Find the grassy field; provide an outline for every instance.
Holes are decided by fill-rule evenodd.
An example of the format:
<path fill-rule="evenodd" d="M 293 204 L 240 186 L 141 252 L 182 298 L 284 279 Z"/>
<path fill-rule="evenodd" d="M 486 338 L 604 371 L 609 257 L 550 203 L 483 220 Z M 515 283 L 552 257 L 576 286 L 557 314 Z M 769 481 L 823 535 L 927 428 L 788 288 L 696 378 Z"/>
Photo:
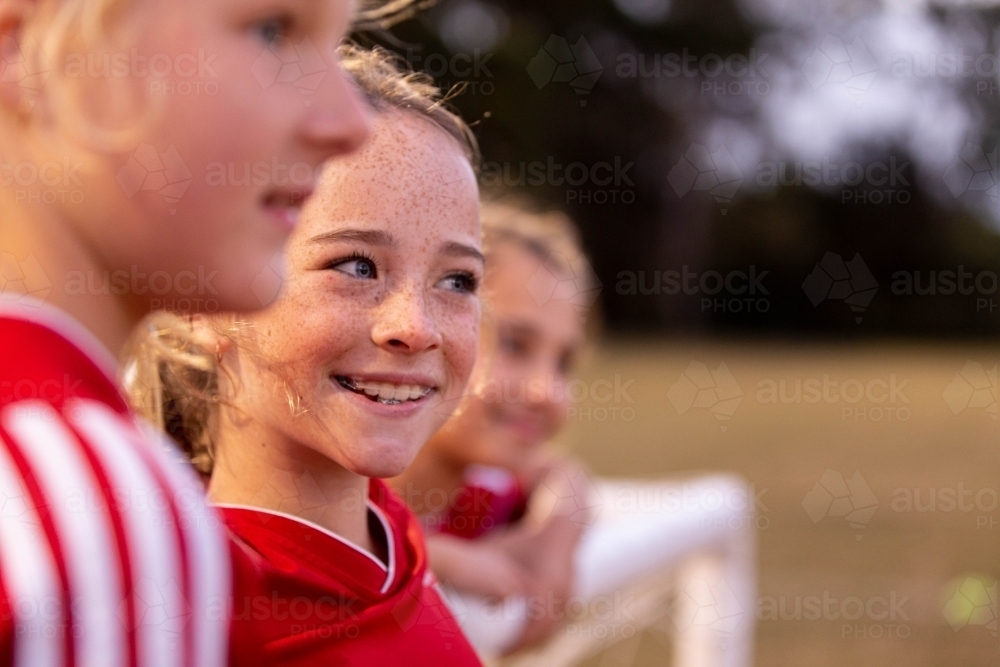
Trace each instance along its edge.
<path fill-rule="evenodd" d="M 797 597 L 897 599 L 896 619 L 865 615 L 858 619 L 763 618 L 757 624 L 757 665 L 770 667 L 1000 665 L 1000 640 L 997 636 L 996 580 L 1000 575 L 1000 429 L 996 411 L 996 369 L 1000 347 L 898 344 L 844 345 L 709 343 L 619 341 L 604 344 L 585 365 L 567 441 L 599 475 L 653 477 L 709 470 L 731 470 L 744 476 L 759 493 L 760 597 L 763 606 L 784 599 L 790 612 Z M 593 665 L 667 665 L 667 638 L 654 631 L 606 651 Z M 852 497 L 826 508 L 821 482 L 831 488 L 851 479 Z M 986 601 L 971 615 L 964 599 Z M 844 517 L 844 503 L 860 512 Z M 618 383 L 618 396 L 605 390 Z"/>

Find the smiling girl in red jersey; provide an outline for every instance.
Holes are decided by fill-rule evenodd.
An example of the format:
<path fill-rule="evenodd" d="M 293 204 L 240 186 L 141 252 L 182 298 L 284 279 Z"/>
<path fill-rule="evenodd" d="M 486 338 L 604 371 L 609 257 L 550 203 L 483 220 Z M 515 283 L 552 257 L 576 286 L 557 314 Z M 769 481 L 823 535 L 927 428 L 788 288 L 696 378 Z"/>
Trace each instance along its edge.
<path fill-rule="evenodd" d="M 266 304 L 253 289 L 254 279 L 283 247 L 309 183 L 294 188 L 274 182 L 221 188 L 205 180 L 211 165 L 277 161 L 317 168 L 325 159 L 358 148 L 368 129 L 362 104 L 336 63 L 335 49 L 351 19 L 352 3 L 338 0 L 305 3 L 294 0 L 3 0 L 0 5 L 3 74 L 0 89 L 0 293 L 0 665 L 22 667 L 219 667 L 226 663 L 230 629 L 226 609 L 236 561 L 195 477 L 174 450 L 137 426 L 118 388 L 115 358 L 133 327 L 149 310 L 185 300 L 190 308 L 258 309 Z M 255 63 L 287 59 L 306 38 L 325 73 L 306 99 L 290 81 L 264 79 Z M 258 657 L 233 653 L 231 665 Z"/>
<path fill-rule="evenodd" d="M 201 318 L 186 330 L 183 323 L 160 321 L 140 351 L 136 387 L 164 389 L 137 395 L 140 402 L 164 408 L 160 422 L 187 441 L 196 464 L 209 476 L 210 497 L 220 506 L 231 530 L 255 557 L 266 582 L 264 588 L 237 605 L 236 614 L 252 621 L 265 645 L 266 663 L 283 667 L 315 665 L 480 665 L 442 597 L 428 566 L 421 529 L 409 510 L 379 479 L 399 474 L 458 404 L 476 359 L 481 308 L 477 289 L 483 272 L 474 140 L 467 126 L 441 104 L 437 89 L 418 75 L 403 75 L 383 53 L 348 48 L 343 60 L 376 110 L 371 140 L 360 152 L 327 167 L 287 248 L 288 281 L 274 306 L 250 318 Z"/>

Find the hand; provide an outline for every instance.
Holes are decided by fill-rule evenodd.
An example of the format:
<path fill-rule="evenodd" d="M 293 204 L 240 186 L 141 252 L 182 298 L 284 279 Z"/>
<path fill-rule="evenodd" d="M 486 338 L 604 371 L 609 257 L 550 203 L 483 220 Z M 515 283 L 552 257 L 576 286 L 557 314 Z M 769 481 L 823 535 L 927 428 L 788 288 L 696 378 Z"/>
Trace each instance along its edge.
<path fill-rule="evenodd" d="M 565 609 L 572 593 L 576 551 L 583 528 L 580 524 L 564 516 L 554 516 L 540 526 L 523 524 L 486 540 L 492 543 L 525 568 L 530 576 L 527 580 L 529 587 L 529 618 L 523 636 L 514 650 L 537 644 L 547 639 L 566 622 Z"/>
<path fill-rule="evenodd" d="M 570 456 L 556 459 L 550 459 L 546 465 L 536 468 L 536 474 L 540 475 L 532 491 L 528 512 L 530 520 L 541 525 L 555 517 L 568 517 L 582 526 L 588 525 L 592 519 L 592 509 L 598 502 L 596 491 L 588 473 L 583 464 Z"/>

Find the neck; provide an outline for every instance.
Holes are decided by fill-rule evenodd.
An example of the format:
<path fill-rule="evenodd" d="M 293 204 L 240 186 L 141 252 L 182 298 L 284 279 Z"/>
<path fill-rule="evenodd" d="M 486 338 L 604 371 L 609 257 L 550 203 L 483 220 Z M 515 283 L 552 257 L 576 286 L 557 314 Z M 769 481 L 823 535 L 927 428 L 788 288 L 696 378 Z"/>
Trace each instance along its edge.
<path fill-rule="evenodd" d="M 354 473 L 314 450 L 263 427 L 258 421 L 236 413 L 235 409 L 223 408 L 215 448 L 215 463 L 209 485 L 209 496 L 213 502 L 240 504 L 278 511 L 307 520 L 333 532 L 375 555 L 379 555 L 369 531 L 367 505 L 369 478 Z"/>
<path fill-rule="evenodd" d="M 425 499 L 443 492 L 446 498 L 452 498 L 454 493 L 464 485 L 464 474 L 467 464 L 453 459 L 434 446 L 434 438 L 421 450 L 412 464 L 399 476 L 391 480 L 392 486 L 416 514 L 425 515 L 432 511 Z"/>
<path fill-rule="evenodd" d="M 0 285 L 5 293 L 25 294 L 39 299 L 66 312 L 90 331 L 116 357 L 120 354 L 133 328 L 142 316 L 130 312 L 127 300 L 102 289 L 90 289 L 90 284 L 101 285 L 107 270 L 70 226 L 54 216 L 51 209 L 42 208 L 29 214 L 22 206 L 8 204 L 3 207 L 3 219 L 0 223 L 0 251 L 13 256 L 18 265 L 17 277 L 5 276 L 6 284 L 0 279 Z"/>

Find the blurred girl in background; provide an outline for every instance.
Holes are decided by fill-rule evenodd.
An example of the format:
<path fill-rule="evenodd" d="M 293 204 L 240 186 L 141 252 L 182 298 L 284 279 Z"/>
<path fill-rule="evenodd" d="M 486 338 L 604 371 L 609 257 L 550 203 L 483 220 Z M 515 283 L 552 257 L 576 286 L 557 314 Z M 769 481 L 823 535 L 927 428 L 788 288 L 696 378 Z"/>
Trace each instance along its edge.
<path fill-rule="evenodd" d="M 755 606 L 755 543 L 753 531 L 753 497 L 740 479 L 719 474 L 674 482 L 591 479 L 581 463 L 548 445 L 566 424 L 571 404 L 567 388 L 586 342 L 586 319 L 598 288 L 571 222 L 559 213 L 538 214 L 522 204 L 486 202 L 482 213 L 488 273 L 483 288 L 487 314 L 480 357 L 471 388 L 458 413 L 434 436 L 409 469 L 393 483 L 426 525 L 432 569 L 445 584 L 464 630 L 483 655 L 496 657 L 550 640 L 534 653 L 522 653 L 515 663 L 547 665 L 572 664 L 597 648 L 652 624 L 663 616 L 667 591 L 677 594 L 669 615 L 676 628 L 676 665 L 719 665 L 745 667 L 751 664 Z M 636 593 L 629 609 L 616 609 L 615 591 Z M 699 606 L 711 607 L 717 618 L 698 613 Z M 562 634 L 555 632 L 572 615 L 575 620 Z M 579 609 L 602 610 L 595 615 L 580 615 Z"/>

